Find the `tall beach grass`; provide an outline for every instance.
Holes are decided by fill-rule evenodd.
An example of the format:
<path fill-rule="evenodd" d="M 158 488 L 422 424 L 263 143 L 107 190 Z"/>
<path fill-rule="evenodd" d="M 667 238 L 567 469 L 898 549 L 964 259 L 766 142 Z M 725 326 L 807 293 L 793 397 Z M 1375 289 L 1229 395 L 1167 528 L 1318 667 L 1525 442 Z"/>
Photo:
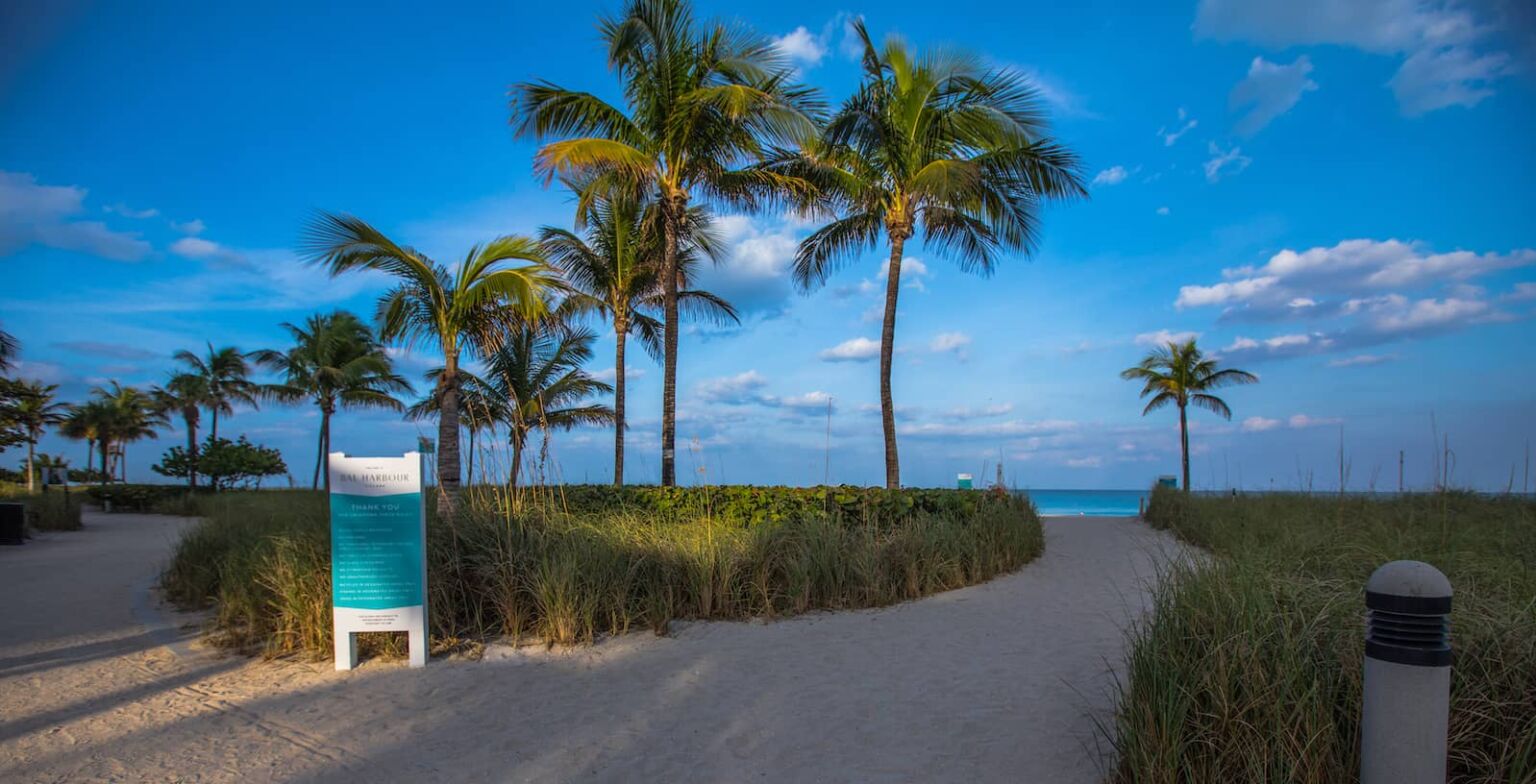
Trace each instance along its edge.
<path fill-rule="evenodd" d="M 1451 629 L 1454 649 L 1449 776 L 1453 782 L 1536 782 L 1536 505 L 1528 500 L 1447 492 L 1386 499 L 1285 494 L 1216 498 L 1157 489 L 1148 508 L 1147 521 L 1209 551 L 1211 557 L 1172 566 L 1156 593 L 1154 609 L 1134 635 L 1114 729 L 1120 758 L 1113 780 L 1128 782 L 1331 782 L 1355 780 L 1359 763 L 1358 738 L 1363 648 L 1363 585 L 1374 568 L 1393 559 L 1429 561 L 1450 576 L 1455 592 Z"/>
<path fill-rule="evenodd" d="M 434 648 L 470 646 L 497 636 L 555 644 L 585 644 L 600 636 L 639 630 L 664 632 L 674 620 L 772 618 L 823 609 L 876 607 L 980 582 L 1020 567 L 1042 551 L 1041 522 L 1027 501 L 974 492 L 966 502 L 928 511 L 886 499 L 808 509 L 798 502 L 776 505 L 792 510 L 776 519 L 706 513 L 713 503 L 691 488 L 664 515 L 647 506 L 608 502 L 582 508 L 558 503 L 558 493 L 526 494 L 513 503 L 471 502 L 470 510 L 451 522 L 428 516 L 429 616 Z M 215 639 L 230 646 L 259 649 L 269 655 L 330 655 L 329 529 L 323 493 L 265 492 L 196 497 L 194 504 L 205 519 L 183 538 L 161 580 L 169 596 L 182 604 L 214 607 Z M 399 652 L 399 637 L 381 634 L 364 639 L 364 652 Z"/>

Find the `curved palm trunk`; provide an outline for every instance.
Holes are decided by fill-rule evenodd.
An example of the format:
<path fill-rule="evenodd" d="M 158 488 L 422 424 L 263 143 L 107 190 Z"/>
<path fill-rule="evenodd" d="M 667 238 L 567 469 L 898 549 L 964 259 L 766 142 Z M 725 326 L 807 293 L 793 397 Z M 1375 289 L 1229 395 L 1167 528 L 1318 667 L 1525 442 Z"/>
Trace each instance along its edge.
<path fill-rule="evenodd" d="M 880 401 L 885 450 L 885 463 L 886 485 L 888 489 L 900 489 L 900 471 L 894 419 L 894 407 L 891 385 L 896 314 L 905 237 L 903 231 L 893 230 L 891 234 L 891 252 L 889 261 L 880 353 Z"/>
<path fill-rule="evenodd" d="M 322 401 L 321 406 L 322 420 L 317 442 L 318 455 L 311 489 L 319 489 L 323 480 L 325 489 L 329 491 L 329 483 L 328 460 L 330 441 L 329 425 L 332 414 L 331 407 Z"/>
<path fill-rule="evenodd" d="M 439 488 L 437 506 L 439 517 L 445 520 L 450 519 L 456 511 L 460 484 L 459 401 L 455 368 L 444 373 L 441 380 L 437 471 Z"/>
<path fill-rule="evenodd" d="M 675 424 L 677 352 L 678 348 L 678 295 L 677 262 L 678 224 L 686 207 L 686 196 L 670 196 L 663 202 L 664 216 L 664 233 L 662 273 L 664 292 L 664 363 L 661 486 L 675 486 Z"/>
<path fill-rule="evenodd" d="M 614 486 L 622 486 L 624 482 L 625 412 L 626 379 L 625 362 L 626 342 L 628 326 L 627 320 L 621 316 L 616 316 L 615 323 L 616 338 L 615 365 L 615 400 L 614 407 L 615 419 Z"/>
<path fill-rule="evenodd" d="M 516 488 L 519 482 L 523 450 L 526 442 L 526 434 L 518 430 L 514 424 L 509 440 L 512 454 L 511 461 L 511 472 L 509 478 L 509 488 Z"/>
<path fill-rule="evenodd" d="M 1180 422 L 1181 446 L 1183 491 L 1188 493 L 1190 489 L 1189 441 L 1187 419 L 1187 406 L 1184 402 L 1179 404 Z"/>

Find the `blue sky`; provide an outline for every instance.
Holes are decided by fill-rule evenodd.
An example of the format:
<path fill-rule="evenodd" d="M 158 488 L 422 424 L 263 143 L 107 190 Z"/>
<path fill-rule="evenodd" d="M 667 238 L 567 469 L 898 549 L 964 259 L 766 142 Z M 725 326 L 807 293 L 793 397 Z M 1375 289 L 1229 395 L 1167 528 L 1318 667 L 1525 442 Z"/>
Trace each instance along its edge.
<path fill-rule="evenodd" d="M 1000 456 L 1011 481 L 1024 487 L 1140 487 L 1177 466 L 1176 416 L 1141 417 L 1136 388 L 1116 377 L 1163 334 L 1199 333 L 1201 344 L 1262 377 L 1262 385 L 1230 391 L 1234 421 L 1194 414 L 1196 486 L 1336 487 L 1341 436 L 1353 487 L 1395 487 L 1398 451 L 1406 450 L 1409 485 L 1428 482 L 1433 426 L 1451 438 L 1457 481 L 1492 490 L 1519 483 L 1527 440 L 1536 434 L 1536 222 L 1530 218 L 1536 183 L 1536 21 L 1521 3 L 1187 1 L 1131 11 L 1109 4 L 945 3 L 839 7 L 793 0 L 753 8 L 702 2 L 699 15 L 735 17 L 779 41 L 807 81 L 841 101 L 859 77 L 847 50 L 845 20 L 862 13 L 875 36 L 898 32 L 918 46 L 959 45 L 1034 76 L 1061 140 L 1080 152 L 1093 183 L 1091 200 L 1050 208 L 1038 254 L 1007 258 L 993 278 L 966 276 L 940 255 L 911 245 L 900 312 L 895 380 L 904 482 L 947 486 L 961 470 L 990 476 Z M 483 4 L 430 15 L 418 3 L 336 8 L 315 4 L 34 4 L 0 10 L 0 325 L 24 342 L 21 374 L 57 383 L 69 399 L 110 378 L 141 385 L 163 380 L 179 347 L 282 347 L 280 323 L 339 306 L 369 315 L 381 281 L 361 276 L 333 280 L 297 261 L 292 249 L 303 220 L 316 208 L 351 212 L 446 261 L 486 238 L 570 223 L 570 202 L 532 175 L 532 142 L 511 138 L 505 99 L 509 83 L 538 78 L 615 97 L 593 24 L 613 2 Z M 740 329 L 689 328 L 680 354 L 680 474 L 698 482 L 819 483 L 829 440 L 833 482 L 874 483 L 882 479 L 874 341 L 882 248 L 809 295 L 793 291 L 786 270 L 807 225 L 788 216 L 724 215 L 733 258 L 706 283 L 748 313 Z M 659 368 L 632 350 L 629 478 L 653 482 L 658 474 Z M 240 411 L 225 427 L 284 449 L 294 476 L 308 478 L 317 417 L 307 408 Z M 610 477 L 612 434 L 594 428 L 554 438 L 549 472 L 572 482 Z M 334 446 L 357 455 L 411 449 L 420 426 L 379 414 L 342 414 Z M 130 451 L 132 477 L 151 480 L 150 459 L 179 438 L 175 429 Z M 599 341 L 592 371 L 612 371 L 612 337 Z M 42 448 L 83 459 L 85 447 L 49 437 Z M 430 356 L 401 354 L 401 369 L 416 377 Z"/>

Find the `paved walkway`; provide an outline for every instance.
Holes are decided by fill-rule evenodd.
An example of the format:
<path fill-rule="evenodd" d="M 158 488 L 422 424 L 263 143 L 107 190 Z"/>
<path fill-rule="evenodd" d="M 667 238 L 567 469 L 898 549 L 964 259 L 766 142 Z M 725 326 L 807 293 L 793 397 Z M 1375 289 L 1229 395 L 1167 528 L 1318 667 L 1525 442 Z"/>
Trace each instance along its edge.
<path fill-rule="evenodd" d="M 821 614 L 771 623 L 699 623 L 680 627 L 667 639 L 640 633 L 574 651 L 492 646 L 482 662 L 433 660 L 423 672 L 372 661 L 353 673 L 334 673 L 327 664 L 265 662 L 220 656 L 188 645 L 189 631 L 145 598 L 183 520 L 153 516 L 87 515 L 87 529 L 0 550 L 0 781 L 354 781 L 417 780 L 546 781 L 1085 782 L 1098 780 L 1107 748 L 1094 723 L 1110 718 L 1112 675 L 1123 651 L 1123 625 L 1143 607 L 1155 562 L 1178 552 L 1166 537 L 1128 519 L 1062 518 L 1047 520 L 1047 553 L 1018 573 L 981 585 L 882 610 Z"/>

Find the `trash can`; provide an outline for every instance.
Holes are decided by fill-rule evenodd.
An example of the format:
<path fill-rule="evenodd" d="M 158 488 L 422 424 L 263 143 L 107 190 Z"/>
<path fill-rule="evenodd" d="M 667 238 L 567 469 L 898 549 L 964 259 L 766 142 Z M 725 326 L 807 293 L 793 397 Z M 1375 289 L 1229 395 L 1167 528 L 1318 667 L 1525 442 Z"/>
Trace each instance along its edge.
<path fill-rule="evenodd" d="M 19 545 L 23 544 L 25 513 L 24 505 L 17 503 L 0 503 L 0 545 Z"/>

